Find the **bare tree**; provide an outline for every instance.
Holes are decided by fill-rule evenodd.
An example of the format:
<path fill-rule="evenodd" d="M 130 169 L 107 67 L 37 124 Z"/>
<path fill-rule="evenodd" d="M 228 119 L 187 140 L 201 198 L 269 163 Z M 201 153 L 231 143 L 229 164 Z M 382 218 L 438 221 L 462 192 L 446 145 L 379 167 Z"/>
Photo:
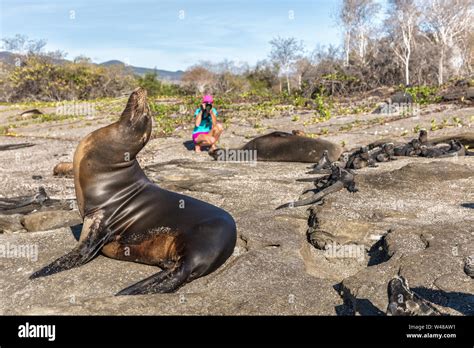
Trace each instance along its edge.
<path fill-rule="evenodd" d="M 368 42 L 368 38 L 372 28 L 373 23 L 373 19 L 380 10 L 380 5 L 374 0 L 343 0 L 342 4 L 339 10 L 337 21 L 344 29 L 344 45 L 345 65 L 349 65 L 350 52 L 355 48 L 357 51 L 360 59 L 364 61 L 366 51 Z"/>
<path fill-rule="evenodd" d="M 386 21 L 387 27 L 392 40 L 391 47 L 395 54 L 400 60 L 402 63 L 404 68 L 405 84 L 410 85 L 410 62 L 414 43 L 415 33 L 418 27 L 420 13 L 415 1 L 416 0 L 390 0 L 389 15 L 388 19 Z"/>
<path fill-rule="evenodd" d="M 13 37 L 7 38 L 2 38 L 3 43 L 3 47 L 5 50 L 13 52 L 21 55 L 30 54 L 40 54 L 47 42 L 43 39 L 37 40 L 30 39 L 25 35 L 18 34 Z"/>
<path fill-rule="evenodd" d="M 472 66 L 474 62 L 474 23 L 471 23 L 470 29 L 469 27 L 462 36 L 461 34 L 459 38 L 456 42 L 456 46 L 458 47 L 461 61 L 461 64 L 460 68 L 461 72 L 469 76 L 473 73 L 473 68 Z"/>
<path fill-rule="evenodd" d="M 287 86 L 288 94 L 291 94 L 290 79 L 291 68 L 296 61 L 300 58 L 303 51 L 303 44 L 299 42 L 293 37 L 287 38 L 277 37 L 270 41 L 271 46 L 272 44 L 272 49 L 270 53 L 270 58 L 278 67 L 281 73 L 283 73 L 286 77 Z"/>
<path fill-rule="evenodd" d="M 423 2 L 426 6 L 424 12 L 425 13 L 424 22 L 427 31 L 438 49 L 438 84 L 442 85 L 444 81 L 444 69 L 447 53 L 453 46 L 458 39 L 463 36 L 470 27 L 473 20 L 473 8 L 474 4 L 472 0 L 424 0 Z"/>
<path fill-rule="evenodd" d="M 438 76 L 437 71 L 437 48 L 432 41 L 424 35 L 424 33 L 419 32 L 415 34 L 414 43 L 414 48 L 411 57 L 410 69 L 411 73 L 411 82 L 419 85 L 428 84 L 436 84 Z"/>
<path fill-rule="evenodd" d="M 201 65 L 197 65 L 190 68 L 184 73 L 181 80 L 184 84 L 189 86 L 193 91 L 199 93 L 203 93 L 207 90 L 212 90 L 214 86 L 215 82 L 215 74 L 210 71 Z"/>
<path fill-rule="evenodd" d="M 313 67 L 310 60 L 306 57 L 302 57 L 295 62 L 296 75 L 298 88 L 301 92 L 302 86 L 303 78 Z"/>

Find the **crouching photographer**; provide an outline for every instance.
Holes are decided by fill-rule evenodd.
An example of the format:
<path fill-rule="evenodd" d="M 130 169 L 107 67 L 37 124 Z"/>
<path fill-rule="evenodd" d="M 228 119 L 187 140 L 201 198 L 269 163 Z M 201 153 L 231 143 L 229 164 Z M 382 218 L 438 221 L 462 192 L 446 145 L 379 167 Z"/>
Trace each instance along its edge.
<path fill-rule="evenodd" d="M 195 119 L 195 127 L 192 136 L 195 146 L 195 152 L 201 152 L 201 146 L 209 146 L 211 151 L 216 149 L 216 145 L 223 130 L 223 125 L 217 122 L 217 117 L 218 113 L 215 107 L 213 107 L 213 97 L 210 95 L 204 95 L 201 106 L 196 110 L 194 115 Z"/>

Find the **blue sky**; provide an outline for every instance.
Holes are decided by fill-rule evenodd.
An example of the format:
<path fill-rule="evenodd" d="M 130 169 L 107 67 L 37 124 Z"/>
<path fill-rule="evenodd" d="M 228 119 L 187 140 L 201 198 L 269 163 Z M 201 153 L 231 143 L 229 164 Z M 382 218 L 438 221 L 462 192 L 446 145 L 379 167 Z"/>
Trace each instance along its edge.
<path fill-rule="evenodd" d="M 119 59 L 131 65 L 172 70 L 184 69 L 202 60 L 220 61 L 225 58 L 236 61 L 245 61 L 251 64 L 266 57 L 270 49 L 269 41 L 276 36 L 293 36 L 303 41 L 308 51 L 312 51 L 317 45 L 340 44 L 342 35 L 334 23 L 334 15 L 340 0 L 154 0 L 68 0 L 1 0 L 1 37 L 11 37 L 18 33 L 37 39 L 48 39 L 47 50 L 61 49 L 68 53 L 67 59 L 83 54 L 98 62 L 114 59 Z"/>

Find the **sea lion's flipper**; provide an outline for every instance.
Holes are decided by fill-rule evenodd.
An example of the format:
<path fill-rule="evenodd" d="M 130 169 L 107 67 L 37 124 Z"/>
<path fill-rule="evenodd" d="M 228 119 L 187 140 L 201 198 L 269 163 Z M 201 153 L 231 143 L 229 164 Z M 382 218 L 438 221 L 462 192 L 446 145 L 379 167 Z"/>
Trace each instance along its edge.
<path fill-rule="evenodd" d="M 432 316 L 441 315 L 441 313 L 428 302 L 418 297 L 415 293 L 411 291 L 405 278 L 399 276 L 392 279 L 388 284 L 388 290 L 387 288 L 389 304 L 387 308 L 387 315 L 396 316 L 412 316 L 425 315 Z"/>
<path fill-rule="evenodd" d="M 104 225 L 104 219 L 102 211 L 98 211 L 91 215 L 87 215 L 84 219 L 83 229 L 81 233 L 81 238 L 78 246 L 67 254 L 57 259 L 50 264 L 32 274 L 29 278 L 33 279 L 54 274 L 63 271 L 68 270 L 83 265 L 89 261 L 101 250 L 104 245 L 110 241 L 111 233 Z"/>
<path fill-rule="evenodd" d="M 164 270 L 124 289 L 117 293 L 116 296 L 127 295 L 153 294 L 158 293 L 168 293 L 173 292 L 186 283 L 189 279 L 190 273 L 185 266 L 184 262 L 179 262 L 175 267 Z"/>

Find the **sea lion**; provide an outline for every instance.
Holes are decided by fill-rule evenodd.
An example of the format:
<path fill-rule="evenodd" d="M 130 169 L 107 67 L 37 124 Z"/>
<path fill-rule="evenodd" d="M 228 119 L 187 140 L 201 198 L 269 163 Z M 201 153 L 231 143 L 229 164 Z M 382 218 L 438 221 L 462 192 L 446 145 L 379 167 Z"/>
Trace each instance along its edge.
<path fill-rule="evenodd" d="M 74 154 L 74 181 L 78 207 L 84 222 L 78 245 L 69 253 L 31 275 L 30 279 L 49 275 L 83 265 L 101 251 L 107 257 L 159 266 L 162 271 L 121 291 L 116 295 L 128 295 L 172 292 L 188 282 L 211 273 L 223 264 L 233 252 L 236 241 L 236 225 L 231 215 L 219 208 L 199 200 L 163 189 L 154 184 L 147 178 L 136 159 L 137 155 L 150 139 L 152 122 L 145 89 L 139 87 L 131 94 L 126 107 L 118 121 L 91 133 L 80 142 Z"/>
<path fill-rule="evenodd" d="M 54 176 L 65 177 L 73 177 L 73 163 L 71 162 L 60 162 L 55 166 L 53 170 L 53 174 Z"/>
<path fill-rule="evenodd" d="M 42 115 L 43 113 L 37 109 L 30 109 L 32 110 L 28 110 L 21 113 L 20 116 L 26 118 L 32 116 L 38 115 Z"/>
<path fill-rule="evenodd" d="M 315 139 L 307 137 L 301 135 L 297 135 L 279 131 L 276 131 L 269 134 L 258 137 L 250 141 L 239 149 L 218 149 L 209 153 L 213 158 L 219 161 L 232 158 L 229 153 L 249 152 L 256 151 L 257 161 L 292 162 L 314 163 L 319 161 L 325 150 L 329 151 L 327 157 L 332 161 L 337 161 L 343 151 L 341 146 L 322 139 Z"/>

